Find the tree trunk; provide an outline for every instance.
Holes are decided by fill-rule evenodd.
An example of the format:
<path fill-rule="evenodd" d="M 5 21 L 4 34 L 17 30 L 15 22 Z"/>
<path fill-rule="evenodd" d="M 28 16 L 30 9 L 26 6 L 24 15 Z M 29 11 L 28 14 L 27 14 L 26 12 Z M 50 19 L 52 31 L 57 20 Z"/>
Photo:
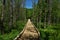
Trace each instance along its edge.
<path fill-rule="evenodd" d="M 51 17 L 52 5 L 52 0 L 47 0 L 48 2 L 48 25 L 52 24 L 51 23 Z"/>
<path fill-rule="evenodd" d="M 10 0 L 10 14 L 9 12 L 10 16 L 9 22 L 9 26 L 10 32 L 13 25 L 13 2 L 14 1 Z"/>
<path fill-rule="evenodd" d="M 4 18 L 5 14 L 4 16 L 5 12 L 5 0 L 2 0 L 2 12 L 1 16 L 2 14 L 1 19 L 1 26 L 0 24 L 1 28 L 1 34 L 4 34 Z"/>

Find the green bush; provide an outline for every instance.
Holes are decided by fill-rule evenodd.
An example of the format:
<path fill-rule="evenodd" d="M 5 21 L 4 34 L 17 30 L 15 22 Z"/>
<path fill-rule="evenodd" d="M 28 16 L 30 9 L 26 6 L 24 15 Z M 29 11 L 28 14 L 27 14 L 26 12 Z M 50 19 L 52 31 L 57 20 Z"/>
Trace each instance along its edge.
<path fill-rule="evenodd" d="M 2 35 L 0 36 L 0 40 L 12 40 L 20 33 L 16 30 L 11 30 L 13 31 L 7 34 Z"/>
<path fill-rule="evenodd" d="M 26 23 L 26 22 L 21 21 L 17 21 L 16 25 L 17 23 L 17 30 L 20 31 L 23 29 Z"/>

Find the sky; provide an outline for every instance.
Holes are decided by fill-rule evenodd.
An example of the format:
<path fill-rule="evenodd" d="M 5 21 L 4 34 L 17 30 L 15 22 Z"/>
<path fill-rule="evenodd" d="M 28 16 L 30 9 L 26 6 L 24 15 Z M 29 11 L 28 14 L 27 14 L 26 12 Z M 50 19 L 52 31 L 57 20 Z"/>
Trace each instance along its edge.
<path fill-rule="evenodd" d="M 30 0 L 26 0 L 26 8 L 32 8 L 32 1 Z M 37 0 L 36 1 L 37 3 Z"/>
<path fill-rule="evenodd" d="M 32 8 L 32 1 L 30 0 L 26 0 L 26 8 Z"/>

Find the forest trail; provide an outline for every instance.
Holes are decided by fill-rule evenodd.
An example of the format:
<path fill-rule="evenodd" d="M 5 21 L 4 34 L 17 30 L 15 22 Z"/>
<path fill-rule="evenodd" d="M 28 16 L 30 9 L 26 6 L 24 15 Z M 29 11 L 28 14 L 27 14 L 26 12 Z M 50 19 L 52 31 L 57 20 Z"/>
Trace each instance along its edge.
<path fill-rule="evenodd" d="M 28 21 L 21 33 L 13 40 L 39 40 L 40 34 L 40 33 L 33 23 L 29 20 L 31 19 L 28 19 Z"/>

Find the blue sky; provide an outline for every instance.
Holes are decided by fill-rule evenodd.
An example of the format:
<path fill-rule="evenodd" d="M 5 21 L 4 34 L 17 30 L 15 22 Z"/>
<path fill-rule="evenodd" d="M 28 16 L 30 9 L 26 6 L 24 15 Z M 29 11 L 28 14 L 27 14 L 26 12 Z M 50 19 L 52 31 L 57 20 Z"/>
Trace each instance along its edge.
<path fill-rule="evenodd" d="M 26 0 L 26 8 L 32 8 L 32 1 L 30 0 Z M 35 0 L 36 2 L 38 1 L 36 0 Z"/>
<path fill-rule="evenodd" d="M 32 8 L 32 1 L 30 0 L 26 0 L 26 8 Z"/>

